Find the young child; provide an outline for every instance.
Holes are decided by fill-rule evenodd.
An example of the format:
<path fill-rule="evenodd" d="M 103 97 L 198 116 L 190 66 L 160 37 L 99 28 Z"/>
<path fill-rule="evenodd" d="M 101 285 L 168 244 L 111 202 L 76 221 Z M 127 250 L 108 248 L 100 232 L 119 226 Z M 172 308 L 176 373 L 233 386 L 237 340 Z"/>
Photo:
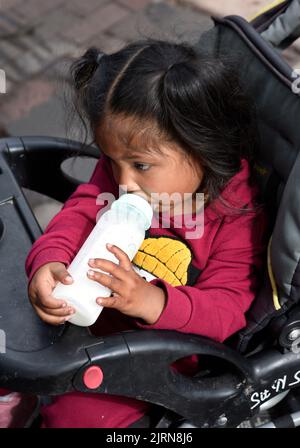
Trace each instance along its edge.
<path fill-rule="evenodd" d="M 222 341 L 245 326 L 245 314 L 255 296 L 265 256 L 267 220 L 263 206 L 258 201 L 258 191 L 252 179 L 252 164 L 255 156 L 256 136 L 255 116 L 251 102 L 242 90 L 236 73 L 227 63 L 208 57 L 190 45 L 146 39 L 129 45 L 114 54 L 106 55 L 92 48 L 73 64 L 71 72 L 77 99 L 77 107 L 101 150 L 101 155 L 89 183 L 80 185 L 49 224 L 44 234 L 34 244 L 26 260 L 26 271 L 29 278 L 28 292 L 32 305 L 42 320 L 54 325 L 63 324 L 75 311 L 62 300 L 54 299 L 51 293 L 58 281 L 69 284 L 68 266 L 95 225 L 97 215 L 105 204 L 97 205 L 97 196 L 106 191 L 119 198 L 119 185 L 128 192 L 142 195 L 150 202 L 153 193 L 178 194 L 169 211 L 170 225 L 162 227 L 167 200 L 160 202 L 144 241 L 132 263 L 119 247 L 110 248 L 120 265 L 99 259 L 89 261 L 90 269 L 100 268 L 108 274 L 88 273 L 89 279 L 109 287 L 113 293 L 111 297 L 96 299 L 105 308 L 90 331 L 99 336 L 130 329 L 165 329 L 197 334 Z M 137 400 L 103 394 L 71 393 L 53 398 L 53 402 L 42 409 L 43 427 L 127 427 L 141 418 L 150 408 L 149 404 Z M 200 212 L 197 203 L 197 193 L 204 193 L 204 228 L 197 238 L 188 238 L 194 219 Z M 175 226 L 176 211 L 184 202 L 184 193 L 190 193 L 193 207 L 182 226 Z M 197 371 L 197 355 L 177 363 L 177 370 L 191 373 Z"/>

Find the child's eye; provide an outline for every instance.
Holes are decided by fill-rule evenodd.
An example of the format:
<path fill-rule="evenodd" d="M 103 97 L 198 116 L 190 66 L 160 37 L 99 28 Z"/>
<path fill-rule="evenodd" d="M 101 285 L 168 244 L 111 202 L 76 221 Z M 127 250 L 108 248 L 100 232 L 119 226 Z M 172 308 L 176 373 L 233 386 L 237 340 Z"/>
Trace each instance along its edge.
<path fill-rule="evenodd" d="M 142 171 L 148 171 L 146 170 L 150 169 L 150 166 L 148 164 L 136 163 L 138 162 L 134 163 L 135 168 Z"/>

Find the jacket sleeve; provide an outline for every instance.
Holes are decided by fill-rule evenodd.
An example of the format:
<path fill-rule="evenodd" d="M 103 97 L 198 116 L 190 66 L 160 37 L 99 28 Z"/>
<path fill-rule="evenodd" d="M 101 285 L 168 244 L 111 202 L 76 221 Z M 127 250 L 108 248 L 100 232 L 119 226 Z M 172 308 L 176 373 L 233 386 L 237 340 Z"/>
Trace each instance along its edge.
<path fill-rule="evenodd" d="M 110 192 L 112 188 L 111 172 L 109 168 L 109 163 L 103 155 L 97 163 L 92 176 L 89 182 L 79 185 L 75 191 L 64 204 L 61 210 L 55 215 L 46 228 L 44 233 L 39 239 L 35 241 L 25 261 L 25 269 L 29 283 L 32 277 L 39 267 L 49 262 L 58 261 L 69 265 L 95 225 L 98 211 L 107 204 L 97 205 L 97 198 L 100 193 L 105 192 Z"/>
<path fill-rule="evenodd" d="M 200 275 L 197 282 L 194 286 L 173 286 L 161 279 L 153 279 L 151 283 L 165 290 L 167 298 L 166 305 L 157 322 L 152 325 L 148 325 L 140 319 L 136 319 L 136 324 L 139 328 L 148 329 L 165 329 L 202 335 L 221 342 L 246 325 L 245 314 L 253 301 L 259 283 L 260 273 L 265 260 L 267 217 L 263 210 L 258 216 L 242 216 L 230 223 L 224 219 L 214 241 L 211 253 L 206 266 Z"/>

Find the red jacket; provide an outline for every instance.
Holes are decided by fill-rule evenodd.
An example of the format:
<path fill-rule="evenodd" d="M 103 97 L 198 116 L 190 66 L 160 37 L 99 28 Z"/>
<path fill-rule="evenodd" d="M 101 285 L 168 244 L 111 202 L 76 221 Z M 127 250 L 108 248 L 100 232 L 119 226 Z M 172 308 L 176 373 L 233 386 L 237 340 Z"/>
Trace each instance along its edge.
<path fill-rule="evenodd" d="M 186 228 L 158 228 L 155 216 L 142 245 L 133 261 L 135 269 L 151 283 L 164 288 L 167 294 L 167 303 L 158 321 L 153 325 L 147 325 L 138 319 L 130 318 L 113 309 L 104 309 L 92 329 L 98 336 L 128 329 L 171 329 L 186 333 L 194 333 L 222 341 L 245 326 L 245 314 L 254 298 L 260 271 L 265 261 L 267 218 L 264 209 L 242 215 L 233 215 L 218 200 L 214 200 L 215 209 L 210 205 L 204 210 L 204 232 L 201 238 L 185 240 Z M 95 225 L 97 213 L 104 205 L 96 205 L 96 196 L 103 192 L 109 192 L 118 198 L 118 186 L 115 182 L 108 159 L 102 155 L 96 166 L 90 182 L 79 186 L 66 202 L 59 213 L 51 220 L 44 233 L 33 245 L 26 261 L 26 272 L 30 280 L 38 268 L 46 263 L 56 261 L 63 262 L 68 266 Z M 249 184 L 249 166 L 247 160 L 242 160 L 241 170 L 229 181 L 222 193 L 223 198 L 228 199 L 240 207 L 246 206 L 253 207 L 258 188 Z"/>

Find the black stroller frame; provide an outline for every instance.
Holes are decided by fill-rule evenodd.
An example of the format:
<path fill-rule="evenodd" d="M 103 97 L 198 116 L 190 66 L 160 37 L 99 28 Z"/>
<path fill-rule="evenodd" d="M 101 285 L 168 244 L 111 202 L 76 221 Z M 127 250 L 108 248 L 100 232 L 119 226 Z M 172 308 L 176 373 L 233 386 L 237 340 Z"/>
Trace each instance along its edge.
<path fill-rule="evenodd" d="M 11 137 L 0 141 L 0 386 L 12 390 L 49 396 L 74 391 L 122 395 L 153 403 L 158 416 L 153 426 L 158 428 L 219 427 L 236 427 L 258 415 L 263 409 L 270 409 L 270 422 L 263 426 L 293 427 L 300 425 L 300 356 L 299 255 L 296 248 L 292 255 L 288 251 L 299 242 L 300 214 L 295 202 L 299 202 L 300 156 L 300 132 L 286 117 L 288 109 L 295 119 L 295 113 L 300 110 L 300 100 L 291 90 L 292 70 L 269 44 L 263 40 L 253 26 L 240 17 L 230 16 L 223 19 L 215 19 L 215 26 L 201 37 L 198 44 L 213 54 L 231 53 L 240 58 L 241 70 L 249 91 L 256 94 L 262 139 L 260 159 L 257 163 L 257 170 L 261 177 L 261 189 L 274 215 L 273 235 L 268 254 L 273 271 L 266 271 L 264 283 L 255 303 L 261 302 L 258 318 L 256 304 L 249 312 L 248 325 L 238 336 L 227 343 L 222 344 L 201 336 L 166 330 L 148 330 L 128 331 L 98 338 L 92 336 L 88 328 L 77 327 L 67 323 L 58 327 L 48 325 L 40 320 L 32 309 L 27 296 L 27 280 L 24 269 L 25 259 L 33 242 L 42 235 L 42 231 L 21 188 L 30 188 L 64 203 L 80 182 L 63 173 L 60 168 L 63 161 L 76 155 L 99 158 L 99 150 L 90 146 L 83 147 L 77 142 L 53 137 Z M 174 361 L 193 354 L 200 355 L 201 368 L 196 375 L 188 377 L 169 368 Z M 286 270 L 283 264 L 288 257 L 295 258 L 293 281 L 285 278 Z M 264 304 L 273 299 L 275 294 L 278 301 L 277 310 Z M 284 285 L 290 281 L 292 292 L 288 298 Z M 91 377 L 97 384 L 89 388 Z M 290 234 L 287 224 L 294 226 Z"/>

